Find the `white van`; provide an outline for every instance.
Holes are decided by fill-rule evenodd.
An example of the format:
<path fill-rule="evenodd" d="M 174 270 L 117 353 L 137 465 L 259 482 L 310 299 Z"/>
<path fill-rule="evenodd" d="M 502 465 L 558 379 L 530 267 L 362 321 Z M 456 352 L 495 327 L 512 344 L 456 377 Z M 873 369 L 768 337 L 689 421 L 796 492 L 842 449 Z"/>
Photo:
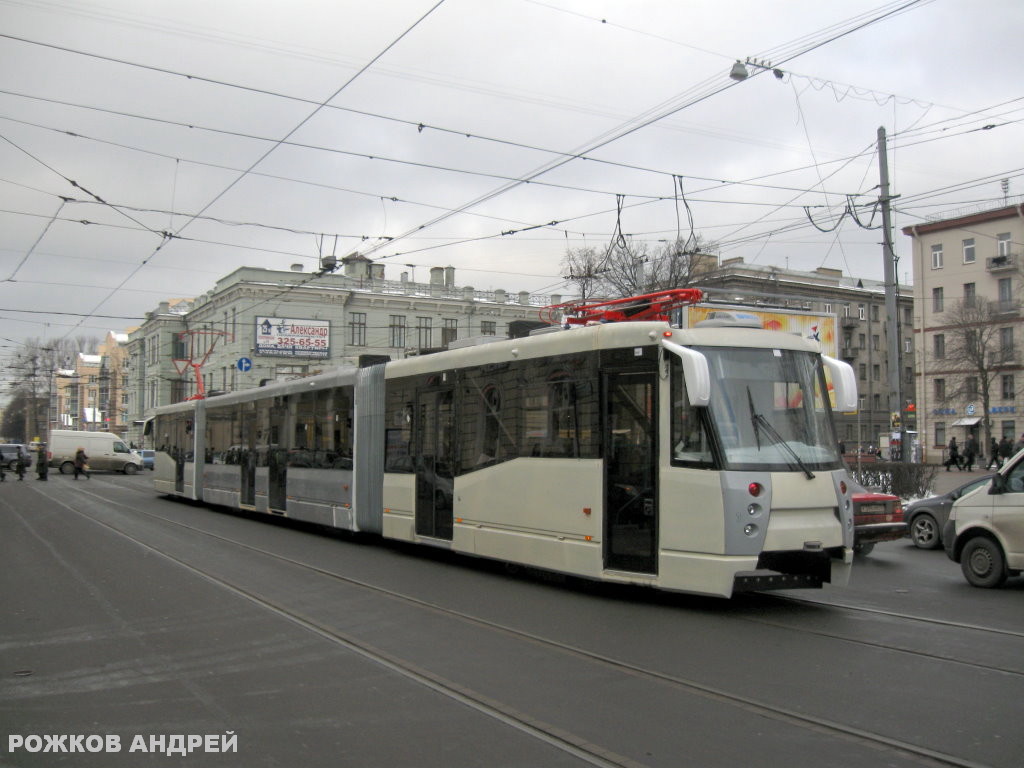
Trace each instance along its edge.
<path fill-rule="evenodd" d="M 70 430 L 51 430 L 47 448 L 50 456 L 49 466 L 59 468 L 62 474 L 73 473 L 75 455 L 79 447 L 84 449 L 90 470 L 107 470 L 133 474 L 142 469 L 143 463 L 142 458 L 134 452 L 115 434 L 103 432 L 89 432 Z"/>
<path fill-rule="evenodd" d="M 950 559 L 961 564 L 963 574 L 968 582 L 974 586 L 990 588 L 1000 586 L 1008 576 L 1020 574 L 1024 567 L 1024 452 L 1012 459 L 985 485 L 955 501 L 943 530 L 943 544 Z"/>

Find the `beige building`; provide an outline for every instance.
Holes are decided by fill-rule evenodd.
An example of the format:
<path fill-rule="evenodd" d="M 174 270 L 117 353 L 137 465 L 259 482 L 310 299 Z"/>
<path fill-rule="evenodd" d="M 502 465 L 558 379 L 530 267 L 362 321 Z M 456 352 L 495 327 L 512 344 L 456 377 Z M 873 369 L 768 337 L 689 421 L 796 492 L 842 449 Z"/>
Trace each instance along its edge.
<path fill-rule="evenodd" d="M 903 233 L 913 238 L 915 364 L 918 422 L 927 461 L 942 461 L 945 447 L 954 436 L 961 447 L 971 435 L 984 447 L 987 436 L 1017 438 L 1024 429 L 1024 398 L 1020 398 L 1016 384 L 1021 375 L 1021 355 L 1016 346 L 1022 340 L 1021 291 L 1022 283 L 1021 256 L 1024 239 L 1024 205 L 1001 205 L 993 209 L 956 212 L 940 219 L 904 228 Z"/>
<path fill-rule="evenodd" d="M 109 332 L 94 354 L 77 354 L 72 367 L 54 371 L 49 429 L 70 429 L 88 431 L 108 431 L 124 436 L 127 428 L 127 333 Z"/>
<path fill-rule="evenodd" d="M 405 272 L 397 282 L 384 278 L 384 265 L 359 256 L 344 259 L 339 273 L 319 275 L 301 272 L 242 267 L 218 280 L 210 291 L 193 299 L 162 302 L 128 338 L 128 439 L 140 446 L 143 424 L 156 407 L 181 401 L 198 393 L 197 367 L 206 395 L 257 387 L 263 383 L 309 376 L 332 367 L 359 364 L 385 357 L 394 359 L 444 348 L 454 341 L 479 336 L 508 336 L 521 324 L 539 323 L 541 307 L 562 301 L 559 295 L 536 295 L 456 286 L 454 268 L 430 268 L 430 283 L 416 283 Z"/>

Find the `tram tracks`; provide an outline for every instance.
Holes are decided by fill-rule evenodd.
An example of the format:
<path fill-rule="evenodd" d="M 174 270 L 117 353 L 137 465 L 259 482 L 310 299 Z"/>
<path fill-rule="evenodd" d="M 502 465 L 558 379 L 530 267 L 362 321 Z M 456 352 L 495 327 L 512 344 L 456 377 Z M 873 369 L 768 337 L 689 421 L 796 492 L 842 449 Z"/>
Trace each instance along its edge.
<path fill-rule="evenodd" d="M 587 662 L 654 681 L 767 718 L 910 757 L 923 764 L 974 768 L 978 763 L 881 734 L 762 701 L 695 680 L 657 670 L 460 611 L 259 547 L 168 517 L 83 489 L 80 493 L 158 521 L 317 575 L 428 611 L 581 659 Z M 342 631 L 275 599 L 271 599 L 151 544 L 114 525 L 74 507 L 47 493 L 52 500 L 203 578 L 279 616 L 459 702 L 594 765 L 640 765 L 630 758 L 609 753 L 606 749 L 536 719 Z M 828 637 L 851 642 L 862 642 L 830 633 L 820 633 Z M 762 622 L 795 631 L 783 622 Z M 943 661 L 970 664 L 956 659 L 933 657 Z M 133 489 L 126 489 L 141 496 L 153 497 Z M 994 670 L 1011 674 L 1020 674 L 1011 670 Z M 980 629 L 966 624 L 966 629 Z"/>

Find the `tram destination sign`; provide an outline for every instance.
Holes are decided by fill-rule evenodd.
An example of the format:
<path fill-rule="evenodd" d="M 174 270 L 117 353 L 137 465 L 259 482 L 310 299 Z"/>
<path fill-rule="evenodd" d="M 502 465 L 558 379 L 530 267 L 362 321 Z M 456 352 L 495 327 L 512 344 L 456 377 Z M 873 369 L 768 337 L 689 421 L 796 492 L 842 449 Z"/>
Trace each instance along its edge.
<path fill-rule="evenodd" d="M 255 354 L 262 356 L 327 359 L 330 353 L 330 322 L 323 320 L 310 320 L 257 316 L 255 320 Z"/>

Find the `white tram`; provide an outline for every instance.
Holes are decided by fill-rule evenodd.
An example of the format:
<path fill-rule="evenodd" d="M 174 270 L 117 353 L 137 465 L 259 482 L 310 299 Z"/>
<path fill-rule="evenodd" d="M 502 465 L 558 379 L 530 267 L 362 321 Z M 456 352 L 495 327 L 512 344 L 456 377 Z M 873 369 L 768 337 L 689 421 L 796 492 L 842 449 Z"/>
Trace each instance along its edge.
<path fill-rule="evenodd" d="M 160 408 L 153 422 L 156 491 L 164 493 L 600 580 L 727 597 L 738 591 L 845 584 L 852 560 L 853 528 L 850 492 L 833 425 L 832 408 L 856 409 L 856 385 L 851 367 L 822 355 L 817 343 L 782 332 L 729 327 L 672 328 L 666 322 L 624 322 L 550 331 L 519 339 L 503 339 L 357 369 L 342 369 L 312 377 Z"/>

